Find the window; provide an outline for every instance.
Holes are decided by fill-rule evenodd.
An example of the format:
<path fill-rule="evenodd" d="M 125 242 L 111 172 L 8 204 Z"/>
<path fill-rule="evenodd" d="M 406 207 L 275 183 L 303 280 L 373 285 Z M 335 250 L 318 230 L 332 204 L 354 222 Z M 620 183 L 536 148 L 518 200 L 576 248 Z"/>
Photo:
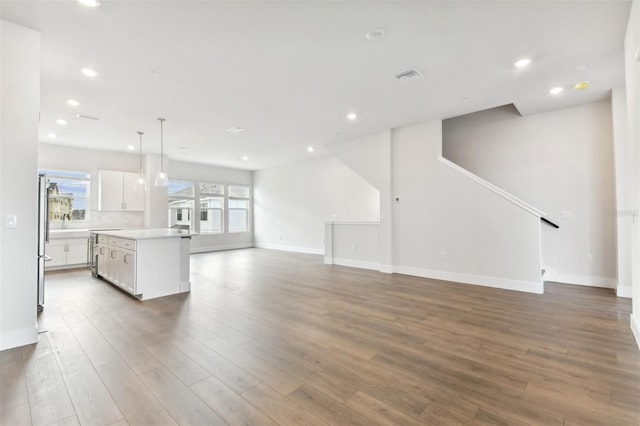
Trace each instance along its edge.
<path fill-rule="evenodd" d="M 168 185 L 168 222 L 169 227 L 177 227 L 188 226 L 190 230 L 193 228 L 192 217 L 193 219 L 194 197 L 194 188 L 193 183 L 184 181 L 169 180 Z"/>
<path fill-rule="evenodd" d="M 249 186 L 241 185 L 229 185 L 228 190 L 229 197 L 228 204 L 229 232 L 248 232 L 249 228 L 249 213 L 250 191 Z"/>
<path fill-rule="evenodd" d="M 200 183 L 200 233 L 220 233 L 224 232 L 224 185 L 220 184 L 204 183 Z"/>
<path fill-rule="evenodd" d="M 58 221 L 64 222 L 69 221 L 78 221 L 89 220 L 88 210 L 90 179 L 90 175 L 85 172 L 67 172 L 48 170 L 40 170 L 39 172 L 46 175 L 47 181 L 49 201 L 48 205 L 49 215 L 49 220 L 53 222 Z"/>

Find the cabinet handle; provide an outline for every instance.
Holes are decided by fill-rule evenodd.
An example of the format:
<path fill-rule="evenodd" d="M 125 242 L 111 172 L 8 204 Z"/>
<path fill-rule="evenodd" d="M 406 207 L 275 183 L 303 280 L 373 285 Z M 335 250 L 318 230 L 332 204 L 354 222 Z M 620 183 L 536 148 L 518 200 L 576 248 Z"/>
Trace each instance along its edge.
<path fill-rule="evenodd" d="M 117 256 L 118 252 L 116 250 L 112 250 L 110 254 L 111 259 L 115 259 Z"/>
<path fill-rule="evenodd" d="M 104 247 L 100 247 L 99 250 L 100 254 L 103 255 L 104 255 Z"/>
<path fill-rule="evenodd" d="M 125 254 L 123 260 L 125 264 L 128 264 L 129 263 L 127 259 L 129 259 L 126 257 L 130 255 L 129 254 Z"/>

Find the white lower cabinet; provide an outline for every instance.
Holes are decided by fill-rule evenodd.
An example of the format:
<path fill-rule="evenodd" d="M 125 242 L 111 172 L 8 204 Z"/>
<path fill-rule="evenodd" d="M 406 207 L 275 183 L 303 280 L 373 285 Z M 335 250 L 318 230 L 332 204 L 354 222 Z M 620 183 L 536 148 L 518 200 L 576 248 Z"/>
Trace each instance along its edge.
<path fill-rule="evenodd" d="M 102 238 L 99 235 L 98 244 L 98 275 L 127 291 L 133 295 L 137 295 L 136 257 L 135 242 L 136 241 L 116 238 Z"/>
<path fill-rule="evenodd" d="M 45 245 L 45 254 L 52 259 L 45 264 L 46 268 L 58 267 L 60 270 L 64 267 L 72 267 L 87 264 L 88 254 L 88 238 L 71 238 L 67 239 L 52 239 Z"/>

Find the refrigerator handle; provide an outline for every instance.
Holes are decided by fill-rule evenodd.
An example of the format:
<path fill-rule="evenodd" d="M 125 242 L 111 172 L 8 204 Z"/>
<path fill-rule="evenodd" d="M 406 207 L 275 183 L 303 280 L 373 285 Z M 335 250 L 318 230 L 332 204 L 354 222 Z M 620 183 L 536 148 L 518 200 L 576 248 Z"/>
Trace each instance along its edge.
<path fill-rule="evenodd" d="M 46 185 L 45 186 L 46 198 L 45 202 L 45 206 L 44 210 L 45 216 L 44 221 L 45 219 L 45 242 L 48 243 L 50 242 L 50 237 L 49 204 L 50 199 L 49 201 L 50 196 L 49 191 Z"/>

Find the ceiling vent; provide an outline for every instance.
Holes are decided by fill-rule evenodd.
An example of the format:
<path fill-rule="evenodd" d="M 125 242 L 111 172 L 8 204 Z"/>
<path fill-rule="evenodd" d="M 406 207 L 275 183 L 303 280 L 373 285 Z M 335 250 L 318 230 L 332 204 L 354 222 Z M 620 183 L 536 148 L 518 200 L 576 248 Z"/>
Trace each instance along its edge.
<path fill-rule="evenodd" d="M 420 72 L 413 68 L 409 69 L 399 73 L 395 74 L 395 78 L 400 81 L 405 81 L 414 79 L 418 78 L 422 76 Z"/>
<path fill-rule="evenodd" d="M 102 118 L 91 116 L 81 114 L 77 114 L 77 118 L 87 119 L 89 120 L 98 121 L 102 121 Z"/>

